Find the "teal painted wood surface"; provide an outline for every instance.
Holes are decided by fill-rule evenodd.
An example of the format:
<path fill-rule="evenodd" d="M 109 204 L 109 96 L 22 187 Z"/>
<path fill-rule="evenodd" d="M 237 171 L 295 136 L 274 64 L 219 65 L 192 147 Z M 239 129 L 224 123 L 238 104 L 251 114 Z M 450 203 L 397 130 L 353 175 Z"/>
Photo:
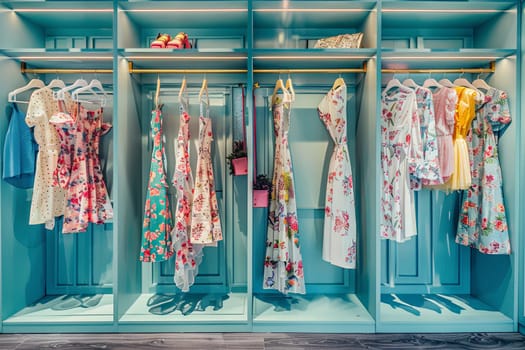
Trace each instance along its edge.
<path fill-rule="evenodd" d="M 381 291 L 418 294 L 463 293 L 490 307 L 494 313 L 476 313 L 481 322 L 472 324 L 472 330 L 516 330 L 518 318 L 524 323 L 523 243 L 521 238 L 523 185 L 518 181 L 525 170 L 522 148 L 521 97 L 522 2 L 512 1 L 310 1 L 288 1 L 291 10 L 283 13 L 281 1 L 231 1 L 6 1 L 0 5 L 7 9 L 100 8 L 109 9 L 103 13 L 23 12 L 0 11 L 0 30 L 18 34 L 0 39 L 0 53 L 11 58 L 0 61 L 0 73 L 5 77 L 0 96 L 21 85 L 30 77 L 19 74 L 18 58 L 25 56 L 30 66 L 58 68 L 115 67 L 113 77 L 97 77 L 113 84 L 115 93 L 112 143 L 115 173 L 111 176 L 115 214 L 113 225 L 81 237 L 64 237 L 25 224 L 29 209 L 29 194 L 1 185 L 1 302 L 4 331 L 83 331 L 116 330 L 117 322 L 122 321 L 150 289 L 170 288 L 170 266 L 147 268 L 137 261 L 148 163 L 149 95 L 157 75 L 129 75 L 127 63 L 132 60 L 137 67 L 160 68 L 248 68 L 248 74 L 207 75 L 212 85 L 223 88 L 245 83 L 249 103 L 253 80 L 271 89 L 278 74 L 252 74 L 252 68 L 318 68 L 359 67 L 367 61 L 367 73 L 344 75 L 353 90 L 349 135 L 356 188 L 360 255 L 356 272 L 344 272 L 320 261 L 326 165 L 330 142 L 315 112 L 314 93 L 297 103 L 292 128 L 292 155 L 296 169 L 301 218 L 304 226 L 303 258 L 315 263 L 306 271 L 311 293 L 352 293 L 376 321 L 378 331 L 407 331 L 419 320 L 421 330 L 449 329 L 424 317 L 393 323 L 387 318 L 402 316 L 403 309 L 382 313 Z M 514 254 L 509 257 L 486 257 L 454 244 L 456 197 L 423 192 L 418 200 L 420 237 L 404 245 L 386 245 L 377 237 L 379 212 L 379 177 L 378 118 L 380 86 L 392 76 L 379 73 L 381 67 L 444 68 L 486 67 L 491 60 L 497 60 L 496 72 L 486 77 L 488 84 L 508 89 L 514 122 L 501 141 L 502 166 Z M 220 151 L 215 158 L 215 167 L 222 170 L 220 183 L 227 240 L 207 255 L 210 259 L 203 267 L 203 281 L 241 291 L 249 301 L 253 291 L 260 292 L 261 259 L 266 232 L 266 211 L 250 207 L 251 176 L 232 179 L 224 171 L 224 156 L 239 133 L 224 124 Z M 87 291 L 106 287 L 113 296 L 114 323 L 90 326 L 80 319 L 71 324 L 57 322 L 48 328 L 37 325 L 9 325 L 9 317 L 47 295 L 68 290 Z M 249 304 L 238 320 L 198 320 L 176 330 L 276 330 L 280 322 L 271 321 L 251 327 L 253 304 Z M 273 132 L 266 102 L 258 95 L 258 165 L 260 172 L 271 173 Z M 152 52 L 145 48 L 158 31 L 187 30 L 199 49 L 210 50 Z M 333 51 L 308 51 L 318 37 L 356 31 L 364 31 L 363 49 Z M 293 74 L 294 83 L 301 89 L 327 90 L 338 74 Z M 119 330 L 171 331 L 173 327 L 160 321 L 144 329 L 145 313 L 132 323 L 122 322 Z M 370 331 L 371 324 L 340 323 L 336 331 Z M 293 330 L 327 330 L 329 322 L 306 322 Z M 183 75 L 162 75 L 162 82 L 177 88 Z M 251 147 L 252 111 L 248 102 L 246 110 L 246 129 Z M 57 53 L 76 58 L 80 48 L 84 59 L 64 61 L 49 58 Z M 187 75 L 191 86 L 198 87 L 203 75 Z M 0 142 L 8 124 L 0 122 Z M 426 74 L 409 76 L 417 81 L 426 79 Z M 402 10 L 431 10 L 430 14 L 416 13 Z M 469 319 L 460 313 L 457 317 L 458 324 Z M 165 8 L 191 10 L 181 14 Z M 55 78 L 52 74 L 39 76 L 45 80 Z M 104 255 L 104 260 L 92 254 L 96 251 Z M 26 256 L 15 256 L 15 251 L 25 252 Z M 227 12 L 205 12 L 209 8 Z M 65 80 L 75 80 L 74 76 L 60 77 Z M 93 59 L 101 54 L 106 60 Z M 147 13 L 135 10 L 159 10 Z M 78 248 L 87 245 L 92 251 Z M 306 307 L 315 306 L 311 299 Z M 445 76 L 454 79 L 458 74 Z"/>

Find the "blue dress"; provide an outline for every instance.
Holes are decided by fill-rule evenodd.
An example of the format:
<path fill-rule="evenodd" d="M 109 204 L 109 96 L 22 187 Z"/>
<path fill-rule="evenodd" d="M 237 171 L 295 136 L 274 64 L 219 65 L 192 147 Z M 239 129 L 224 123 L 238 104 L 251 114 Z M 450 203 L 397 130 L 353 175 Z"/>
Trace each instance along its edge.
<path fill-rule="evenodd" d="M 34 181 L 36 156 L 38 147 L 34 139 L 32 132 L 25 122 L 25 114 L 19 110 L 17 104 L 9 104 L 6 109 L 6 113 L 10 115 L 10 119 L 4 145 L 3 170 L 3 179 L 7 182 L 16 187 L 25 189 L 33 187 Z"/>

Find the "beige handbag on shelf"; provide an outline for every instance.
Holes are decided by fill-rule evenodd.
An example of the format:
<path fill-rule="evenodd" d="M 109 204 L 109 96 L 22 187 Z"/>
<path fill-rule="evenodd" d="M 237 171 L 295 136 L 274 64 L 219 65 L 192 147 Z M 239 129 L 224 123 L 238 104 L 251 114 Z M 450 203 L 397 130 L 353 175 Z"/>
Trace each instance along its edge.
<path fill-rule="evenodd" d="M 315 44 L 314 48 L 359 48 L 361 44 L 363 33 L 355 33 L 353 34 L 343 34 L 335 36 L 324 38 L 317 40 L 316 44 Z"/>

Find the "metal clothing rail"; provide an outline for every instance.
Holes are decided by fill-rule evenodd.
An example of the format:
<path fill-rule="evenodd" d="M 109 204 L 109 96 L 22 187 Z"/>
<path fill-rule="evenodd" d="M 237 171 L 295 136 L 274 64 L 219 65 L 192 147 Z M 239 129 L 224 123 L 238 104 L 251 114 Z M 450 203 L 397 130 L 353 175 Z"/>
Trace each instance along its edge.
<path fill-rule="evenodd" d="M 381 69 L 381 73 L 494 73 L 496 66 L 495 61 L 490 61 L 490 68 L 469 68 L 447 69 L 401 69 L 389 68 Z"/>

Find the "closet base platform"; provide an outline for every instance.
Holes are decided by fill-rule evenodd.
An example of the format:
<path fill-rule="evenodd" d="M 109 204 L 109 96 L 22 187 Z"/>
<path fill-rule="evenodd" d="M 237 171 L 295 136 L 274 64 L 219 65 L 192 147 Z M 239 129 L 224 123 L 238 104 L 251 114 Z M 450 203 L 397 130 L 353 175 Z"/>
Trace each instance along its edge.
<path fill-rule="evenodd" d="M 375 322 L 371 316 L 355 294 L 330 294 L 296 295 L 283 296 L 274 294 L 269 295 L 257 294 L 254 299 L 254 311 L 253 330 L 260 332 L 308 332 L 339 333 L 343 332 L 360 333 L 370 333 L 375 331 Z"/>
<path fill-rule="evenodd" d="M 178 294 L 143 294 L 139 296 L 119 321 L 119 331 L 161 332 L 180 331 L 202 331 L 210 331 L 211 324 L 213 331 L 248 331 L 248 297 L 246 293 L 234 293 L 224 294 L 216 293 L 210 294 L 186 293 Z"/>
<path fill-rule="evenodd" d="M 422 294 L 382 294 L 381 298 L 380 317 L 377 327 L 377 332 L 406 332 L 410 333 L 417 332 L 511 332 L 516 331 L 514 323 L 508 316 L 470 295 Z"/>
<path fill-rule="evenodd" d="M 54 332 L 81 332 L 85 331 L 102 332 L 112 331 L 114 321 L 113 312 L 113 295 L 109 294 L 75 294 L 73 295 L 60 295 L 46 296 L 38 301 L 20 311 L 3 321 L 3 332 L 9 333 Z"/>

